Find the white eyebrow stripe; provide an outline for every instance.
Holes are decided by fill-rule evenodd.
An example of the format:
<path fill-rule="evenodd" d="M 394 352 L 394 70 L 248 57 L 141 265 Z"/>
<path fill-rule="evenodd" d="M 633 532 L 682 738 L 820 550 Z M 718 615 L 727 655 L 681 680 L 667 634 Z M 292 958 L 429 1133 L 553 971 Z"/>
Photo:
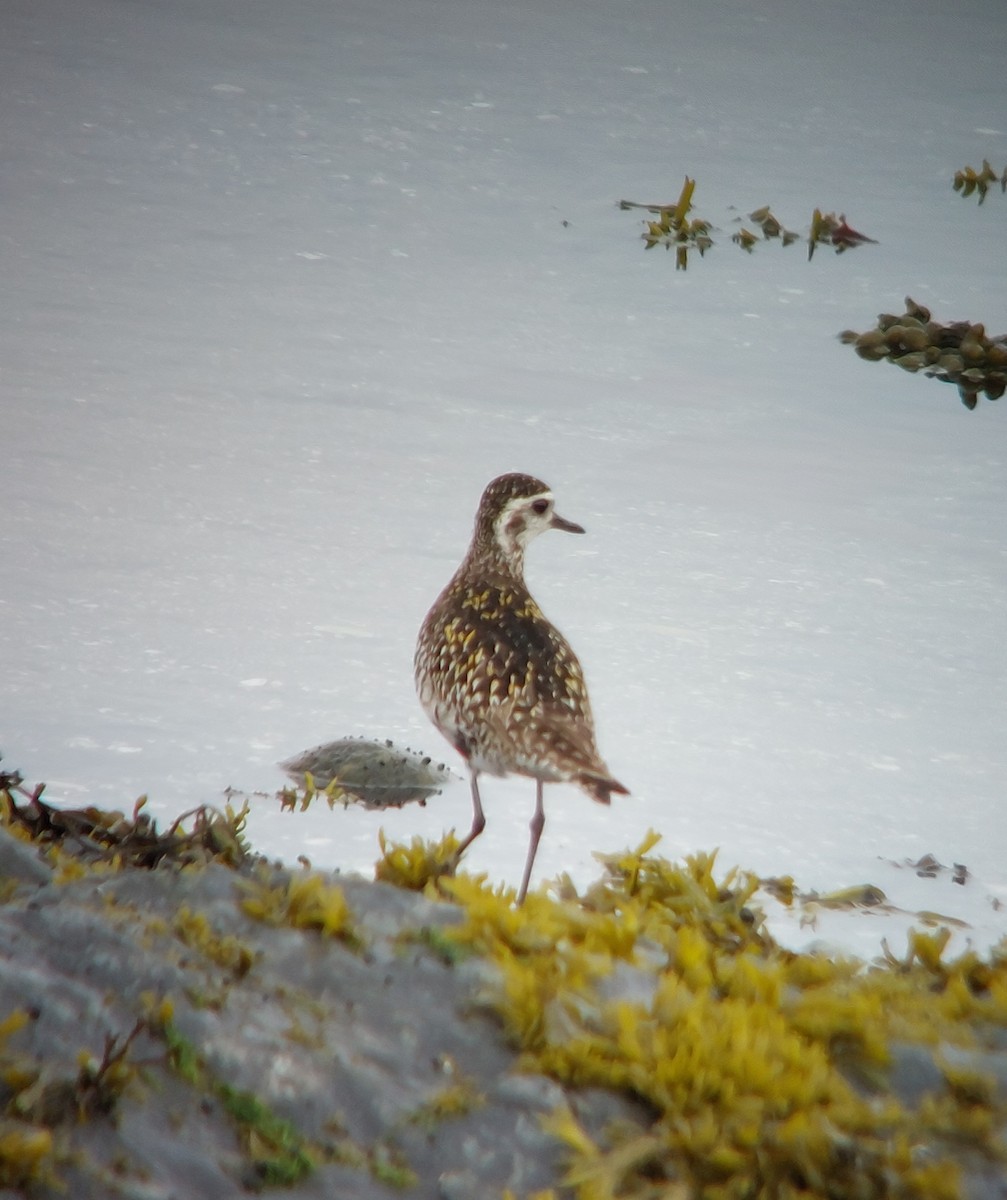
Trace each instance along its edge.
<path fill-rule="evenodd" d="M 550 489 L 542 492 L 527 496 L 514 498 L 508 502 L 507 507 L 509 509 L 516 507 L 523 506 L 541 499 L 545 499 L 550 502 L 554 501 L 554 496 Z"/>

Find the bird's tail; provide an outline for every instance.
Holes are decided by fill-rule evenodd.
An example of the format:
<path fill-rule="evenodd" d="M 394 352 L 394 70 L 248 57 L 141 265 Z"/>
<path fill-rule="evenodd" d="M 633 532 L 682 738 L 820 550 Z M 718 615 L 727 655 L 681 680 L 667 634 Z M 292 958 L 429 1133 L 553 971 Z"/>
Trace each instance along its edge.
<path fill-rule="evenodd" d="M 595 800 L 609 806 L 611 793 L 629 794 L 629 790 L 618 781 L 610 777 L 584 771 L 577 774 L 573 777 L 573 781 Z"/>

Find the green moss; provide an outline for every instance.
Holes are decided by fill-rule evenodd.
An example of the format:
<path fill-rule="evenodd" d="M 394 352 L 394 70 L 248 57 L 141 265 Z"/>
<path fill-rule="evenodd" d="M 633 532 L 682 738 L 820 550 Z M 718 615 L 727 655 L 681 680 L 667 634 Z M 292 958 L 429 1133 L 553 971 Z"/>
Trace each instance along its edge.
<path fill-rule="evenodd" d="M 396 1150 L 386 1143 L 380 1142 L 375 1145 L 370 1157 L 370 1165 L 372 1176 L 378 1181 L 396 1189 L 407 1189 L 417 1184 L 417 1176 L 402 1159 Z"/>
<path fill-rule="evenodd" d="M 192 1086 L 202 1089 L 206 1083 L 206 1077 L 203 1065 L 194 1045 L 180 1033 L 170 1020 L 165 1021 L 161 1028 L 161 1033 L 168 1050 L 170 1064 L 178 1075 L 186 1082 Z"/>
<path fill-rule="evenodd" d="M 223 1106 L 239 1127 L 258 1174 L 264 1184 L 290 1187 L 311 1173 L 315 1164 L 306 1142 L 289 1122 L 277 1116 L 253 1094 L 236 1089 L 225 1083 L 218 1083 L 216 1093 Z"/>
<path fill-rule="evenodd" d="M 416 930 L 408 930 L 399 936 L 398 944 L 404 947 L 417 944 L 431 950 L 445 965 L 452 966 L 470 956 L 473 952 L 448 935 L 443 928 L 435 926 L 423 926 Z"/>
<path fill-rule="evenodd" d="M 324 1158 L 324 1153 L 299 1134 L 291 1123 L 273 1113 L 266 1104 L 253 1094 L 236 1088 L 212 1074 L 193 1045 L 175 1027 L 169 1016 L 162 1022 L 161 1033 L 168 1048 L 170 1063 L 179 1075 L 194 1088 L 215 1097 L 234 1122 L 246 1152 L 262 1183 L 280 1186 L 292 1186 L 311 1173 L 316 1162 Z"/>
<path fill-rule="evenodd" d="M 368 1170 L 375 1179 L 398 1188 L 410 1187 L 416 1182 L 416 1176 L 393 1147 L 383 1140 L 368 1149 L 362 1148 L 346 1135 L 337 1122 L 330 1122 L 331 1136 L 320 1142 L 303 1137 L 291 1122 L 277 1115 L 259 1097 L 215 1077 L 192 1044 L 180 1033 L 171 1020 L 170 1004 L 163 1008 L 161 1034 L 168 1048 L 170 1062 L 181 1077 L 198 1091 L 215 1098 L 234 1123 L 245 1152 L 260 1182 L 268 1186 L 293 1186 L 309 1175 L 321 1163 L 340 1163 L 357 1169 Z"/>

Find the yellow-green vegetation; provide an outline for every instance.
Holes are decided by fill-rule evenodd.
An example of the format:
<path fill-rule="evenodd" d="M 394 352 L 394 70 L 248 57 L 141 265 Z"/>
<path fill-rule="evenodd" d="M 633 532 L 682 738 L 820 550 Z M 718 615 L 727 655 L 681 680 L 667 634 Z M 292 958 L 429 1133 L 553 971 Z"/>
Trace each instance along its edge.
<path fill-rule="evenodd" d="M 311 772 L 305 770 L 303 784 L 300 790 L 292 786 L 284 787 L 276 794 L 280 802 L 281 811 L 305 812 L 320 795 L 325 799 L 330 809 L 334 809 L 337 801 L 342 801 L 345 808 L 349 802 L 347 790 L 335 779 L 330 780 L 323 786 L 319 786 Z"/>
<path fill-rule="evenodd" d="M 257 881 L 251 881 L 242 885 L 245 892 L 242 907 L 247 914 L 268 924 L 315 930 L 326 936 L 339 939 L 354 947 L 359 943 L 353 927 L 351 911 L 341 888 L 325 882 L 322 876 L 315 874 L 292 874 L 286 882 L 275 885 Z"/>
<path fill-rule="evenodd" d="M 762 881 L 742 871 L 717 872 L 714 856 L 696 856 L 676 865 L 653 855 L 656 834 L 631 851 L 604 858 L 605 878 L 580 894 L 566 878 L 515 906 L 513 889 L 454 874 L 459 842 L 451 834 L 436 844 L 383 845 L 378 878 L 459 903 L 445 918 L 459 923 L 404 930 L 399 941 L 425 944 L 449 964 L 464 955 L 480 955 L 491 967 L 474 974 L 528 1070 L 547 1074 L 569 1089 L 601 1087 L 635 1099 L 635 1116 L 601 1129 L 580 1117 L 572 1097 L 549 1116 L 547 1126 L 569 1151 L 565 1177 L 542 1200 L 888 1200 L 952 1200 L 960 1195 L 960 1167 L 1007 1162 L 1002 1136 L 1007 1120 L 1004 1091 L 982 1057 L 989 1047 L 1002 1065 L 1007 1023 L 1007 943 L 985 959 L 973 953 L 948 957 L 948 929 L 919 930 L 873 964 L 784 951 L 768 936 L 754 898 L 760 887 L 785 905 L 884 907 L 885 895 L 869 885 L 824 895 L 800 892 L 790 877 Z M 450 1063 L 420 1104 L 366 1148 L 333 1119 L 308 1139 L 254 1094 L 216 1076 L 199 1048 L 182 1036 L 170 1001 L 147 998 L 131 1032 L 106 1036 L 102 1053 L 82 1052 L 68 1070 L 7 1046 L 31 1020 L 27 1005 L 0 1022 L 0 1189 L 58 1187 L 58 1168 L 78 1153 L 74 1131 L 83 1122 L 113 1116 L 126 1095 L 147 1101 L 155 1091 L 142 1068 L 166 1062 L 213 1109 L 228 1116 L 262 1184 L 294 1184 L 321 1163 L 343 1162 L 395 1187 L 417 1182 L 396 1142 L 474 1112 L 485 1099 Z M 60 815 L 9 775 L 0 779 L 1 818 L 12 831 L 39 844 L 52 865 L 79 858 L 84 871 L 164 866 L 184 883 L 204 863 L 242 864 L 238 903 L 254 919 L 359 944 L 344 891 L 320 875 L 270 872 L 241 847 L 242 813 L 198 810 L 160 835 L 139 809 L 129 819 L 86 811 Z M 246 944 L 183 905 L 167 920 L 150 918 L 149 930 L 172 935 L 227 972 L 228 995 L 256 962 Z M 324 1010 L 299 997 L 318 1032 L 292 1021 L 288 1038 L 306 1045 L 325 1035 Z M 908 1066 L 916 1082 L 908 1088 L 895 1077 Z M 141 1036 L 157 1053 L 134 1053 Z"/>
<path fill-rule="evenodd" d="M 379 833 L 379 843 L 382 855 L 375 867 L 375 878 L 402 888 L 435 894 L 440 880 L 453 874 L 458 861 L 459 841 L 453 833 L 446 834 L 439 842 L 428 843 L 418 836 L 407 846 L 388 842 L 382 829 Z"/>
<path fill-rule="evenodd" d="M 48 1179 L 54 1149 L 52 1133 L 48 1130 L 0 1118 L 0 1186 L 15 1188 L 24 1187 Z"/>
<path fill-rule="evenodd" d="M 247 802 L 238 810 L 229 803 L 221 810 L 203 804 L 179 816 L 164 832 L 158 829 L 156 821 L 145 812 L 147 796 L 138 798 L 129 817 L 118 811 L 106 811 L 91 807 L 83 809 L 60 809 L 41 799 L 46 784 L 39 784 L 29 791 L 18 773 L 0 772 L 0 824 L 15 836 L 40 848 L 57 871 L 58 882 L 74 882 L 87 872 L 105 866 L 113 870 L 127 867 L 154 868 L 163 862 L 178 865 L 205 865 L 212 861 L 234 868 L 243 865 L 250 851 L 244 834 L 249 808 Z"/>
<path fill-rule="evenodd" d="M 72 1076 L 55 1075 L 39 1068 L 25 1058 L 4 1070 L 4 1081 L 13 1093 L 6 1106 L 7 1115 L 19 1117 L 37 1124 L 53 1125 L 66 1121 L 83 1121 L 95 1114 L 111 1112 L 127 1089 L 137 1078 L 137 1068 L 127 1060 L 131 1045 L 145 1025 L 141 1020 L 126 1037 L 106 1036 L 103 1056 L 98 1060 L 87 1050 L 79 1051 L 76 1058 L 76 1074 Z M 19 1011 L 12 1016 L 20 1022 L 24 1014 Z"/>
<path fill-rule="evenodd" d="M 0 1082 L 7 1089 L 15 1093 L 19 1092 L 35 1078 L 35 1071 L 31 1061 L 13 1051 L 7 1045 L 8 1040 L 26 1026 L 32 1018 L 22 1009 L 16 1009 L 0 1022 Z"/>
<path fill-rule="evenodd" d="M 994 184 L 999 182 L 1002 192 L 1007 193 L 1007 167 L 1005 167 L 1002 175 L 998 177 L 988 160 L 984 159 L 980 172 L 969 166 L 955 172 L 953 179 L 953 188 L 965 198 L 977 193 L 979 206 L 983 203 L 990 188 Z"/>
<path fill-rule="evenodd" d="M 255 963 L 256 955 L 246 944 L 233 935 L 222 935 L 216 932 L 205 915 L 194 911 L 185 904 L 178 909 L 173 922 L 173 932 L 185 944 L 198 950 L 212 961 L 238 978 L 243 978 Z"/>
<path fill-rule="evenodd" d="M 688 214 L 691 210 L 696 181 L 686 176 L 678 201 L 671 205 L 647 205 L 625 200 L 618 202 L 621 209 L 643 208 L 655 215 L 657 220 L 647 220 L 647 230 L 642 236 L 648 250 L 659 244 L 676 250 L 676 270 L 687 270 L 689 250 L 696 250 L 701 256 L 714 244 L 710 235 L 712 227 L 710 222 L 701 218 L 688 219 Z"/>
<path fill-rule="evenodd" d="M 0 1187 L 19 1188 L 50 1179 L 55 1153 L 53 1134 L 50 1129 L 25 1117 L 13 1120 L 9 1114 L 0 1117 Z M 5 1114 L 12 1109 L 19 1095 L 34 1083 L 37 1077 L 37 1069 L 31 1061 L 8 1048 L 7 1041 L 30 1021 L 29 1014 L 19 1009 L 7 1015 L 0 1024 L 0 1087 L 4 1096 Z"/>
<path fill-rule="evenodd" d="M 470 1081 L 463 1078 L 446 1085 L 435 1093 L 412 1113 L 409 1119 L 411 1123 L 432 1127 L 447 1119 L 463 1116 L 485 1105 L 485 1097 Z"/>
<path fill-rule="evenodd" d="M 134 1041 L 148 1029 L 147 1021 L 141 1017 L 125 1036 L 105 1035 L 102 1057 L 98 1059 L 85 1050 L 78 1054 L 78 1072 L 72 1088 L 76 1118 L 83 1121 L 92 1115 L 112 1113 L 122 1097 L 140 1078 L 136 1063 L 129 1058 Z"/>
<path fill-rule="evenodd" d="M 888 361 L 911 373 L 922 371 L 926 376 L 956 385 L 963 404 L 971 411 L 976 408 L 980 394 L 991 400 L 998 400 L 1007 390 L 1007 335 L 990 336 L 982 323 L 960 321 L 943 324 L 933 320 L 930 310 L 906 296 L 906 312 L 898 316 L 886 313 L 879 314 L 876 327 L 861 333 L 848 329 L 837 335 L 843 343 L 852 345 L 857 355 L 869 361 Z"/>
<path fill-rule="evenodd" d="M 973 953 L 945 961 L 945 934 L 914 933 L 906 956 L 872 965 L 782 951 L 764 931 L 749 903 L 760 881 L 736 870 L 716 878 L 713 855 L 695 855 L 679 866 L 649 854 L 659 839 L 653 833 L 634 851 L 604 859 L 608 875 L 578 898 L 567 883 L 562 900 L 534 893 L 516 910 L 512 891 L 464 875 L 443 885 L 465 909 L 464 923 L 444 933 L 497 964 L 500 982 L 488 997 L 530 1070 L 544 1072 L 567 1086 L 615 1088 L 639 1099 L 653 1116 L 649 1129 L 613 1129 L 602 1139 L 591 1138 L 567 1108 L 553 1114 L 549 1129 L 570 1148 L 566 1185 L 579 1200 L 637 1200 L 680 1193 L 698 1200 L 729 1200 L 760 1196 L 871 1200 L 883 1197 L 944 1199 L 958 1196 L 958 1172 L 949 1149 L 996 1157 L 1005 1153 L 994 1132 L 1005 1118 L 989 1081 L 973 1070 L 945 1069 L 946 1091 L 909 1110 L 885 1089 L 886 1070 L 895 1046 L 981 1046 L 984 1032 L 1007 1025 L 1007 954 L 985 962 Z"/>
<path fill-rule="evenodd" d="M 126 1092 L 140 1079 L 139 1067 L 129 1057 L 135 1040 L 150 1028 L 146 1019 L 142 1017 L 125 1036 L 107 1035 L 100 1059 L 83 1049 L 77 1056 L 75 1073 L 61 1073 L 41 1064 L 36 1058 L 8 1049 L 7 1040 L 29 1024 L 31 1016 L 20 1008 L 9 1014 L 0 1026 L 0 1186 L 25 1187 L 35 1184 L 54 1182 L 57 1162 L 66 1153 L 58 1151 L 54 1130 L 113 1113 Z"/>
<path fill-rule="evenodd" d="M 648 251 L 659 244 L 676 251 L 676 270 L 687 270 L 690 251 L 696 250 L 701 257 L 714 246 L 714 225 L 708 219 L 695 217 L 689 220 L 688 215 L 692 209 L 696 181 L 687 176 L 677 201 L 672 204 L 648 204 L 622 199 L 617 203 L 622 210 L 643 209 L 657 219 L 646 219 L 646 230 L 641 236 Z M 813 213 L 808 241 L 810 261 L 818 244 L 831 244 L 838 253 L 874 240 L 849 226 L 843 214 L 824 213 L 817 207 Z M 731 235 L 731 242 L 750 254 L 760 242 L 778 241 L 781 246 L 788 246 L 799 240 L 799 235 L 785 227 L 767 204 L 736 220 L 748 219 L 760 229 L 761 237 L 744 225 Z"/>

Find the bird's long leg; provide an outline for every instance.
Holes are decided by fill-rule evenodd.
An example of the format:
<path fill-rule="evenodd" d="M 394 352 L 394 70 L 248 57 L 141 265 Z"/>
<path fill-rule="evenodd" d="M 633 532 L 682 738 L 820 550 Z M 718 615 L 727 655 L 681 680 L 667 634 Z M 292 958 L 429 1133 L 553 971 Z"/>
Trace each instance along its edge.
<path fill-rule="evenodd" d="M 478 785 L 478 772 L 473 766 L 470 770 L 471 776 L 471 788 L 473 808 L 473 822 L 470 830 L 459 846 L 456 856 L 456 862 L 472 842 L 483 832 L 486 823 L 482 807 Z"/>
<path fill-rule="evenodd" d="M 543 803 L 543 784 L 541 780 L 536 780 L 536 808 L 530 824 L 531 835 L 522 883 L 517 899 L 517 906 L 521 906 L 526 896 L 539 843 L 545 824 L 545 819 Z"/>

